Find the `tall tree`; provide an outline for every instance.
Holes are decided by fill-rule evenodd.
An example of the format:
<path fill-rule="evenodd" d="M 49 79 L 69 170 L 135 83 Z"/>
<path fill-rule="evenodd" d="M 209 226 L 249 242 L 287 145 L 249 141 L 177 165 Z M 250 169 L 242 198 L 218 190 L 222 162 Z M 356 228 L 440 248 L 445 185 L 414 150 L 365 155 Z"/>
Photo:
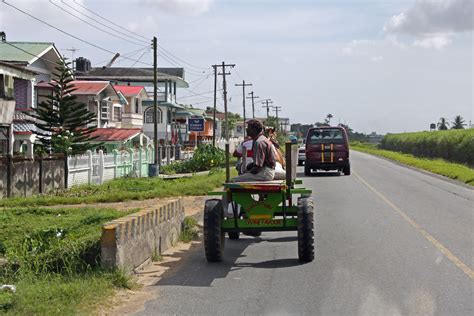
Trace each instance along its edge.
<path fill-rule="evenodd" d="M 464 119 L 459 115 L 457 115 L 456 117 L 455 115 L 454 121 L 450 124 L 452 124 L 451 127 L 453 129 L 464 129 L 464 127 L 468 124 L 466 124 Z"/>
<path fill-rule="evenodd" d="M 325 124 L 330 125 L 330 121 L 333 117 L 334 116 L 330 113 L 328 114 L 327 114 L 325 119 L 324 122 Z"/>
<path fill-rule="evenodd" d="M 441 117 L 437 125 L 438 126 L 438 130 L 447 130 L 449 125 L 449 124 L 446 119 L 447 118 Z"/>
<path fill-rule="evenodd" d="M 96 120 L 96 115 L 88 110 L 87 104 L 76 102 L 76 96 L 71 94 L 75 90 L 72 80 L 71 71 L 69 67 L 70 63 L 61 60 L 57 65 L 53 81 L 51 84 L 53 91 L 52 95 L 48 96 L 47 101 L 40 103 L 31 115 L 33 122 L 36 126 L 38 138 L 47 152 L 52 153 L 77 154 L 82 153 L 96 146 L 88 143 L 95 138 L 90 135 L 96 130 L 96 126 L 89 126 Z"/>

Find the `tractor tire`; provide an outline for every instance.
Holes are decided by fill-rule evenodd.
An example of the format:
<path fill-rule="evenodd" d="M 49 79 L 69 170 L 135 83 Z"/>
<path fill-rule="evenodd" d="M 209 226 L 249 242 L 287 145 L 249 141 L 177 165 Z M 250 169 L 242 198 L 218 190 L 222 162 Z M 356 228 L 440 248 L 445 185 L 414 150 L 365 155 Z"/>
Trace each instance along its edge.
<path fill-rule="evenodd" d="M 344 174 L 345 175 L 347 176 L 351 174 L 351 168 L 349 163 L 345 166 L 344 166 L 343 170 L 342 170 Z"/>
<path fill-rule="evenodd" d="M 222 230 L 221 226 L 223 217 L 223 208 L 222 201 L 218 199 L 210 199 L 205 202 L 204 217 L 204 244 L 205 254 L 207 261 L 212 262 L 218 262 L 222 261 L 223 257 L 223 253 L 225 244 L 225 234 Z"/>
<path fill-rule="evenodd" d="M 228 235 L 229 239 L 234 240 L 238 240 L 240 237 L 240 233 L 238 232 L 228 232 Z"/>
<path fill-rule="evenodd" d="M 313 202 L 311 198 L 304 197 L 306 198 L 298 198 L 298 209 L 297 213 L 298 223 L 297 229 L 298 235 L 298 256 L 300 262 L 310 262 L 314 260 L 314 223 Z"/>
<path fill-rule="evenodd" d="M 304 171 L 305 176 L 310 176 L 311 174 L 311 168 L 305 164 Z"/>

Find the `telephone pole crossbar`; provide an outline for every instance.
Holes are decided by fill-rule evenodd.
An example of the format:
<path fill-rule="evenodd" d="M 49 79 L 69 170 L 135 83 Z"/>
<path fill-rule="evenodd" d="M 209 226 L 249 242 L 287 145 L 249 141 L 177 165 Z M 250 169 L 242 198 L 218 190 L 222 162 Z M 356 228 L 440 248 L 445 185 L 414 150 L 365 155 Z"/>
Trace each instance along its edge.
<path fill-rule="evenodd" d="M 267 104 L 261 107 L 266 108 L 267 115 L 267 119 L 269 117 L 269 113 L 271 106 L 272 108 L 273 101 L 270 100 L 272 99 L 266 99 L 261 101 L 262 105 L 263 103 Z"/>

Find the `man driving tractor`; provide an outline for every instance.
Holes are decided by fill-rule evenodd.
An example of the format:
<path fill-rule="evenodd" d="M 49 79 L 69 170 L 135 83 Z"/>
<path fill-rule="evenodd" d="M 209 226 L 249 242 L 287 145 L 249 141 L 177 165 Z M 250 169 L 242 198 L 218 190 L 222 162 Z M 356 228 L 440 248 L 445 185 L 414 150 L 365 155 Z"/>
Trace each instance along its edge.
<path fill-rule="evenodd" d="M 259 120 L 252 119 L 247 122 L 247 135 L 251 137 L 253 141 L 252 149 L 253 155 L 253 162 L 248 165 L 245 173 L 234 178 L 233 182 L 269 181 L 274 179 L 276 160 L 274 146 L 270 140 L 263 135 L 263 125 Z"/>

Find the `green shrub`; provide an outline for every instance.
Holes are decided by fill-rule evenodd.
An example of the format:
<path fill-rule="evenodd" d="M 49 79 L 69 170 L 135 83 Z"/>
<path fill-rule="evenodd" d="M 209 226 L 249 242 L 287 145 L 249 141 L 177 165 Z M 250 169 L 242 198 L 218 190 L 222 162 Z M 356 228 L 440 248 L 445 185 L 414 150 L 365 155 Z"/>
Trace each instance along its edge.
<path fill-rule="evenodd" d="M 190 160 L 182 161 L 175 162 L 169 165 L 162 167 L 161 172 L 166 174 L 183 173 L 190 173 L 210 170 L 216 167 L 221 166 L 225 163 L 225 155 L 224 151 L 209 144 L 199 145 L 195 151 L 193 156 Z"/>
<path fill-rule="evenodd" d="M 441 158 L 450 161 L 474 166 L 474 129 L 469 129 L 465 130 L 453 130 L 429 132 L 404 133 L 398 134 L 387 134 L 382 140 L 380 148 L 388 150 L 411 154 L 418 157 L 437 158 Z"/>

